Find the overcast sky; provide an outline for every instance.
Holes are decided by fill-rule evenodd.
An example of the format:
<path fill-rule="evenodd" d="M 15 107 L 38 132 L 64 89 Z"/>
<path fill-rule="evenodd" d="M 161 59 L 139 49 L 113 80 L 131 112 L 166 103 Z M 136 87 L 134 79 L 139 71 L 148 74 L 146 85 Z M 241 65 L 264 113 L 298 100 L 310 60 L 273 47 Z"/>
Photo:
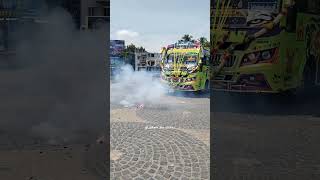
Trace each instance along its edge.
<path fill-rule="evenodd" d="M 127 45 L 131 43 L 136 45 L 145 47 L 147 51 L 154 52 L 159 52 L 162 47 L 175 42 L 185 34 L 190 34 L 197 39 L 202 36 L 209 39 L 210 21 L 210 0 L 130 0 L 113 0 L 111 3 L 111 39 L 120 39 L 125 40 Z"/>

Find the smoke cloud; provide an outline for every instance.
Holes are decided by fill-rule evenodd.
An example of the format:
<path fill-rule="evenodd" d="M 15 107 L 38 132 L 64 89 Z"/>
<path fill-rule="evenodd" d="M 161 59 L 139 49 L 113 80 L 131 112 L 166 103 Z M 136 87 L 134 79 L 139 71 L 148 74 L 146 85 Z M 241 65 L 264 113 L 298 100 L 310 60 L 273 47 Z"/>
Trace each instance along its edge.
<path fill-rule="evenodd" d="M 75 29 L 71 15 L 62 9 L 58 8 L 48 12 L 43 18 L 48 22 L 44 23 L 21 25 L 16 35 L 18 39 L 17 50 L 16 56 L 9 60 L 13 62 L 15 69 L 10 69 L 2 70 L 2 76 L 0 82 L 7 88 L 1 88 L 0 91 L 3 98 L 1 105 L 2 111 L 0 121 L 0 127 L 2 130 L 12 134 L 18 134 L 24 136 L 34 136 L 43 138 L 49 142 L 58 142 L 63 138 L 63 142 L 67 142 L 85 137 L 88 139 L 90 134 L 99 134 L 106 130 L 108 117 L 106 99 L 108 93 L 105 71 L 105 63 L 108 53 L 107 43 L 109 40 L 109 28 L 102 29 L 92 32 L 81 32 Z"/>
<path fill-rule="evenodd" d="M 111 85 L 110 100 L 112 104 L 116 104 L 121 105 L 125 107 L 131 107 L 138 104 L 161 104 L 161 98 L 166 94 L 168 90 L 166 86 L 161 83 L 158 78 L 154 78 L 154 74 L 149 72 L 143 71 L 134 71 L 131 65 L 126 65 L 121 68 L 121 72 L 115 77 L 114 81 Z"/>

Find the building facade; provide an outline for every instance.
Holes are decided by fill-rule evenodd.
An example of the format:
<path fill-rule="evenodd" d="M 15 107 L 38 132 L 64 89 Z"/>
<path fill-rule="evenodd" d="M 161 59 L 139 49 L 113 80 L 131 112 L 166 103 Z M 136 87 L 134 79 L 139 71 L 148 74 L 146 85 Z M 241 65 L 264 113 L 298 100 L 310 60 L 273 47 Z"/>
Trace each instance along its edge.
<path fill-rule="evenodd" d="M 81 8 L 80 13 L 81 11 L 80 18 L 81 29 L 98 29 L 110 23 L 110 0 L 81 0 Z"/>
<path fill-rule="evenodd" d="M 19 0 L 6 0 L 8 1 L 2 0 L 4 1 L 0 1 L 0 53 L 2 54 L 6 53 L 12 49 L 14 49 L 14 31 L 16 30 L 15 26 L 16 27 L 19 17 L 21 17 L 21 14 L 24 7 L 23 6 L 23 1 Z"/>
<path fill-rule="evenodd" d="M 15 66 L 15 51 L 19 40 L 22 35 L 18 32 L 22 24 L 26 25 L 29 23 L 34 23 L 35 17 L 36 16 L 34 10 L 37 7 L 33 7 L 27 0 L 1 0 L 0 3 L 0 67 L 6 66 L 13 67 Z"/>
<path fill-rule="evenodd" d="M 160 71 L 160 66 L 161 58 L 160 53 L 156 53 L 142 52 L 136 52 L 135 55 L 135 70 L 138 71 L 144 70 L 147 71 Z"/>
<path fill-rule="evenodd" d="M 99 26 L 104 26 L 110 22 L 110 0 L 46 0 L 46 4 L 47 4 L 49 8 L 62 7 L 69 12 L 72 16 L 75 23 L 77 29 L 83 29 L 81 30 L 92 29 L 96 29 L 101 27 Z"/>

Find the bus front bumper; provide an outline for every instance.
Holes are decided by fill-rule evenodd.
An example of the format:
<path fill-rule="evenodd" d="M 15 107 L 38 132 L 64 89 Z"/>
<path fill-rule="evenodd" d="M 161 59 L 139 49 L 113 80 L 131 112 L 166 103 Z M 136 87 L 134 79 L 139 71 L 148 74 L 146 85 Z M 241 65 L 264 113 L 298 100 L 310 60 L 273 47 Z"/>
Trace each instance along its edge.
<path fill-rule="evenodd" d="M 273 90 L 269 87 L 246 85 L 248 84 L 239 84 L 231 82 L 224 82 L 216 81 L 212 81 L 212 89 L 215 91 L 235 92 L 242 93 L 278 93 L 278 91 L 275 91 Z"/>
<path fill-rule="evenodd" d="M 161 82 L 165 84 L 170 88 L 174 90 L 181 91 L 198 91 L 198 89 L 196 89 L 194 84 L 196 83 L 195 81 L 187 82 L 171 82 L 161 79 Z"/>

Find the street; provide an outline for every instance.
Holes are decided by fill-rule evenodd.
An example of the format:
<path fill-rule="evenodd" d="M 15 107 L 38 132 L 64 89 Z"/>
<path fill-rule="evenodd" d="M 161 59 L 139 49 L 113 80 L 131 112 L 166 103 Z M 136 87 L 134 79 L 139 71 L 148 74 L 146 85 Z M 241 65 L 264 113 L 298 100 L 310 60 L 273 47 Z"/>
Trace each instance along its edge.
<path fill-rule="evenodd" d="M 210 100 L 208 94 L 196 95 L 190 92 L 181 94 L 169 93 L 164 94 L 159 102 L 155 103 L 147 103 L 134 106 L 124 106 L 118 103 L 111 103 L 111 138 L 111 179 L 171 179 L 209 179 L 210 153 L 209 155 L 210 132 L 210 119 L 209 106 Z"/>
<path fill-rule="evenodd" d="M 271 95 L 267 96 L 260 95 L 239 97 L 216 93 L 213 97 L 212 115 L 214 120 L 213 138 L 213 162 L 215 167 L 214 176 L 217 179 L 232 179 L 236 180 L 240 179 L 253 180 L 259 179 L 278 180 L 298 180 L 302 179 L 315 180 L 320 178 L 320 147 L 319 142 L 320 136 L 319 129 L 320 125 L 319 100 L 319 96 L 315 92 L 300 97 L 296 100 L 286 101 L 284 97 Z"/>

